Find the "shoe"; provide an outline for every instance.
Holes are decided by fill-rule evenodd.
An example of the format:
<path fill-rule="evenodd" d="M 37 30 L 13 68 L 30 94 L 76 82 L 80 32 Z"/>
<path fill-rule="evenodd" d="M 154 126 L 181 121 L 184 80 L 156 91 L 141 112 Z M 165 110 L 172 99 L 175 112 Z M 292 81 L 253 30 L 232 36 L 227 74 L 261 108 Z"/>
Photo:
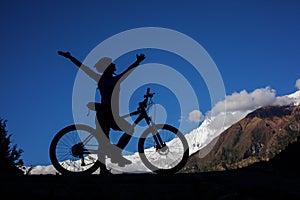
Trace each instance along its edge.
<path fill-rule="evenodd" d="M 124 157 L 122 155 L 120 150 L 116 150 L 112 153 L 110 153 L 108 157 L 110 157 L 112 163 L 118 164 L 118 166 L 123 167 L 126 165 L 132 164 L 132 162 Z"/>

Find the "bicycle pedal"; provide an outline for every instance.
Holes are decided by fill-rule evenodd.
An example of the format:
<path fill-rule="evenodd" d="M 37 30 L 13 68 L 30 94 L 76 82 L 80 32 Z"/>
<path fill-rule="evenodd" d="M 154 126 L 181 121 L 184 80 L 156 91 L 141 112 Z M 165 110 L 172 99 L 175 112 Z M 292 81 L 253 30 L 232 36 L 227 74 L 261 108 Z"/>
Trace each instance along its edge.
<path fill-rule="evenodd" d="M 126 165 L 132 164 L 133 163 L 129 160 L 121 156 L 122 157 L 114 158 L 116 157 L 112 158 L 111 157 L 111 162 L 117 164 L 119 165 L 117 166 L 124 167 Z"/>
<path fill-rule="evenodd" d="M 132 162 L 128 160 L 129 161 L 123 162 L 119 162 L 117 163 L 119 167 L 125 167 L 125 165 L 133 164 L 132 163 Z"/>

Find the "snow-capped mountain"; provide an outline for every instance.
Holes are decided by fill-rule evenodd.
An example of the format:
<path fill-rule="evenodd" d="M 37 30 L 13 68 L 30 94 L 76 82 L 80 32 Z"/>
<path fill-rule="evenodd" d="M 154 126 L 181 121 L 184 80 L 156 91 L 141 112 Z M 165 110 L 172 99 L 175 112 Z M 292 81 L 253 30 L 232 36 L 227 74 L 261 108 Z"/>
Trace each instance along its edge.
<path fill-rule="evenodd" d="M 257 89 L 251 93 L 247 93 L 244 91 L 232 95 L 227 97 L 224 101 L 220 102 L 220 104 L 228 105 L 226 108 L 226 112 L 215 112 L 218 114 L 210 115 L 204 120 L 200 126 L 189 133 L 185 134 L 188 141 L 190 152 L 188 153 L 192 154 L 197 151 L 204 147 L 221 134 L 225 130 L 233 124 L 243 118 L 248 114 L 253 111 L 262 106 L 269 105 L 282 105 L 293 104 L 300 105 L 300 90 L 288 95 L 277 97 L 275 97 L 274 91 L 272 91 L 268 88 L 263 89 Z M 116 164 L 112 164 L 108 158 L 107 162 L 108 169 L 111 169 L 112 173 L 118 174 L 119 173 L 136 173 L 151 172 L 141 161 L 138 152 L 133 154 L 124 156 L 128 159 L 132 161 L 132 164 L 124 167 L 118 167 Z M 50 166 L 36 166 L 31 168 L 30 174 L 56 174 L 57 172 L 53 166 L 49 165 Z M 244 103 L 242 108 L 241 105 L 241 96 L 245 99 L 246 105 Z M 270 98 L 266 99 L 261 100 L 262 95 Z M 235 107 L 231 105 L 238 105 Z M 219 105 L 218 103 L 216 107 Z M 214 110 L 215 108 L 211 109 Z"/>
<path fill-rule="evenodd" d="M 267 104 L 263 104 L 256 106 L 249 106 L 249 109 L 230 110 L 226 112 L 222 112 L 215 116 L 205 119 L 201 125 L 196 129 L 185 135 L 189 142 L 190 154 L 191 154 L 199 150 L 205 146 L 218 136 L 225 130 L 233 124 L 246 116 L 246 115 L 262 106 L 269 105 L 286 105 L 290 104 L 299 105 L 300 103 L 300 90 L 299 90 L 291 94 L 274 98 L 273 102 L 265 101 L 269 103 Z M 217 127 L 213 124 L 215 123 L 219 124 L 218 129 L 212 127 Z M 224 123 L 220 123 L 221 120 Z M 205 156 L 206 154 L 201 155 Z"/>
<path fill-rule="evenodd" d="M 295 105 L 299 105 L 300 103 L 300 90 L 297 91 L 289 95 L 287 95 L 287 97 L 293 99 L 293 101 Z"/>

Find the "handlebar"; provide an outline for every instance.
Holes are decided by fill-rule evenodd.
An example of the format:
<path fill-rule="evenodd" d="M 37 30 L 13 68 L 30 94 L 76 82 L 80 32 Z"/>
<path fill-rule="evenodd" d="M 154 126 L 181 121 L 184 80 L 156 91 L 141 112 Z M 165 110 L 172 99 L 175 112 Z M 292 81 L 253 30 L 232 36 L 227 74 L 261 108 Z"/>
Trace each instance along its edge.
<path fill-rule="evenodd" d="M 148 99 L 153 97 L 155 93 L 150 93 L 150 88 L 147 88 L 146 94 L 144 95 L 144 99 L 141 103 L 140 101 L 139 104 L 138 110 L 142 109 L 147 107 Z"/>
<path fill-rule="evenodd" d="M 144 94 L 144 98 L 150 98 L 148 97 L 152 98 L 155 93 L 150 93 L 150 88 L 147 88 L 147 91 L 145 95 Z"/>

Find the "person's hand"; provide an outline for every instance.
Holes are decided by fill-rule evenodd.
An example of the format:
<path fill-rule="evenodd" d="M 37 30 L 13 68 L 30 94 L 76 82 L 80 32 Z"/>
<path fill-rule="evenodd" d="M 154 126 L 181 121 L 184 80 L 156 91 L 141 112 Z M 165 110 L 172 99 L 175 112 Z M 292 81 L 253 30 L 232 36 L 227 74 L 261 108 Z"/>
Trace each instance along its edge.
<path fill-rule="evenodd" d="M 66 52 L 58 51 L 58 54 L 65 57 L 66 58 L 70 58 L 71 56 L 72 55 L 68 52 Z"/>
<path fill-rule="evenodd" d="M 143 54 L 138 55 L 137 53 L 136 57 L 137 61 L 141 62 L 141 61 L 145 59 L 145 55 Z"/>

